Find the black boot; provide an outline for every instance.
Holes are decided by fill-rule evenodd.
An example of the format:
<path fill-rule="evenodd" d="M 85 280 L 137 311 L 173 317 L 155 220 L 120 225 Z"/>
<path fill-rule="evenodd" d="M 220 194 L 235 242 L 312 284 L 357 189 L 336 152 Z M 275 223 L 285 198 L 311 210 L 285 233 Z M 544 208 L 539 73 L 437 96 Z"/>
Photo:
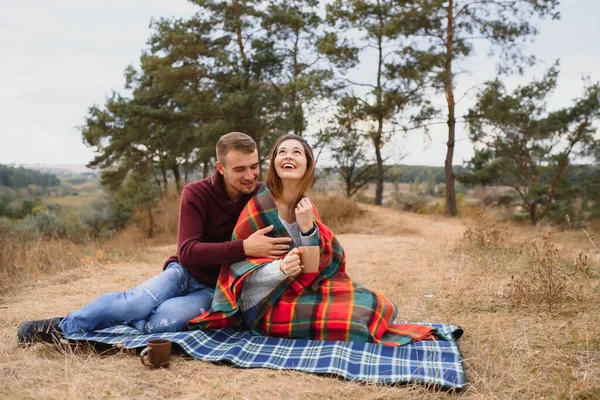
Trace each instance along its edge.
<path fill-rule="evenodd" d="M 63 317 L 49 318 L 51 319 L 27 321 L 23 323 L 18 327 L 17 336 L 18 346 L 25 347 L 36 342 L 59 343 L 63 339 L 62 332 L 59 327 L 60 322 L 62 321 Z"/>

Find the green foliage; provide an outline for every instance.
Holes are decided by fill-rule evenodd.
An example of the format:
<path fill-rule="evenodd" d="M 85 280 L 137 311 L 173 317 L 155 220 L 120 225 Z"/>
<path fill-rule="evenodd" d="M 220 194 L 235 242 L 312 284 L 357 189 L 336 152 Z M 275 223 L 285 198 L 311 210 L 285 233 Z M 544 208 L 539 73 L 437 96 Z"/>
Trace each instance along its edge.
<path fill-rule="evenodd" d="M 502 175 L 501 170 L 502 166 L 498 163 L 493 161 L 494 154 L 491 149 L 477 149 L 472 159 L 467 162 L 467 171 L 455 174 L 457 179 L 467 185 L 488 185 L 501 183 L 501 179 Z"/>
<path fill-rule="evenodd" d="M 320 52 L 335 51 L 335 47 L 326 47 L 331 44 L 325 34 L 320 33 L 324 22 L 318 14 L 319 8 L 319 0 L 270 0 L 266 2 L 267 9 L 262 17 L 262 26 L 266 32 L 273 55 L 281 65 L 276 67 L 281 70 L 281 76 L 275 78 L 282 95 L 282 115 L 278 129 L 282 132 L 292 132 L 298 135 L 302 135 L 306 128 L 306 113 L 314 108 L 316 101 L 326 98 L 331 95 L 333 87 L 330 81 L 333 77 L 332 71 L 325 65 L 319 62 Z"/>
<path fill-rule="evenodd" d="M 67 179 L 68 182 L 72 185 L 80 185 L 85 183 L 89 181 L 91 179 L 87 176 L 75 176 Z"/>
<path fill-rule="evenodd" d="M 35 215 L 27 215 L 16 228 L 19 233 L 26 234 L 32 238 L 42 237 L 47 238 L 53 238 L 64 237 L 66 230 L 64 221 L 57 216 L 54 212 L 47 210 L 42 210 Z"/>
<path fill-rule="evenodd" d="M 506 206 L 508 207 L 513 205 L 518 199 L 516 195 L 503 194 L 501 195 L 490 195 L 485 197 L 483 201 L 484 205 L 493 205 Z"/>
<path fill-rule="evenodd" d="M 15 202 L 11 203 L 0 199 L 0 216 L 4 216 L 8 218 L 15 219 L 21 219 L 29 215 L 34 213 L 34 210 L 38 209 L 43 206 L 40 199 L 34 199 L 28 198 L 20 202 Z"/>
<path fill-rule="evenodd" d="M 419 212 L 425 209 L 428 203 L 426 197 L 422 194 L 416 192 L 404 193 L 397 192 L 394 197 L 392 207 L 400 209 L 404 211 L 413 212 Z"/>
<path fill-rule="evenodd" d="M 321 39 L 317 33 L 322 22 L 318 15 L 318 0 L 279 1 L 227 0 L 217 2 L 197 0 L 192 2 L 198 6 L 198 13 L 190 19 L 160 19 L 152 23 L 153 33 L 149 41 L 150 47 L 141 57 L 139 71 L 130 66 L 126 71 L 126 88 L 131 90 L 131 99 L 114 93 L 102 107 L 90 107 L 85 125 L 81 129 L 85 142 L 96 149 L 97 155 L 90 165 L 103 168 L 102 183 L 114 191 L 120 186 L 131 172 L 154 171 L 154 180 L 161 183 L 163 193 L 167 190 L 167 174 L 172 173 L 178 188 L 181 189 L 180 167 L 184 169 L 184 177 L 201 164 L 207 167 L 214 156 L 214 146 L 220 136 L 231 131 L 242 131 L 254 138 L 258 144 L 261 164 L 276 136 L 289 132 L 302 134 L 306 126 L 305 114 L 316 101 L 331 92 L 327 84 L 333 74 L 318 61 L 317 44 Z"/>
<path fill-rule="evenodd" d="M 95 198 L 96 194 L 72 202 L 73 198 L 49 197 L 43 199 L 31 197 L 29 193 L 34 191 L 32 187 L 26 188 L 21 188 L 16 191 L 9 188 L 0 187 L 0 232 L 19 234 L 25 239 L 56 238 L 67 239 L 74 242 L 80 242 L 88 238 L 107 237 L 126 226 L 130 221 L 135 220 L 136 210 L 150 204 L 154 207 L 160 192 L 150 173 L 132 173 L 115 193 L 106 193 L 95 199 L 88 208 L 88 199 Z M 54 187 L 53 191 L 58 194 L 77 193 L 76 189 L 68 182 L 64 182 L 59 188 Z M 50 202 L 59 200 L 61 204 Z"/>
<path fill-rule="evenodd" d="M 121 214 L 132 216 L 137 225 L 144 231 L 149 238 L 153 236 L 155 228 L 155 224 L 154 209 L 157 204 L 161 194 L 160 189 L 151 178 L 151 175 L 147 173 L 134 173 L 126 179 L 125 183 L 121 187 L 115 194 L 115 199 Z M 136 215 L 134 211 L 140 211 L 142 215 Z"/>
<path fill-rule="evenodd" d="M 418 179 L 420 181 L 426 181 L 428 184 L 435 183 L 435 185 L 445 182 L 444 168 L 431 166 L 409 165 L 398 164 L 396 165 L 387 165 L 385 181 L 390 182 L 411 183 Z M 467 171 L 466 167 L 456 166 L 455 171 L 459 174 Z"/>
<path fill-rule="evenodd" d="M 355 108 L 347 105 L 339 108 L 338 113 L 330 123 L 331 126 L 319 132 L 316 139 L 321 143 L 325 143 L 332 149 L 332 156 L 336 163 L 336 170 L 342 179 L 343 184 L 346 197 L 350 198 L 374 179 L 376 175 L 376 166 L 368 155 L 367 149 L 368 141 L 368 137 L 360 132 L 356 127 L 357 121 L 357 114 L 361 112 Z M 357 102 L 352 102 L 355 106 Z"/>
<path fill-rule="evenodd" d="M 0 187 L 4 186 L 14 189 L 25 188 L 31 185 L 36 185 L 45 188 L 60 185 L 60 180 L 54 175 L 28 169 L 22 167 L 16 168 L 0 164 Z"/>
<path fill-rule="evenodd" d="M 445 121 L 448 126 L 448 133 L 446 163 L 446 175 L 447 205 L 450 215 L 457 215 L 452 163 L 455 143 L 457 117 L 455 113 L 455 79 L 457 65 L 462 69 L 465 64 L 463 61 L 474 53 L 474 42 L 485 40 L 490 46 L 493 53 L 500 53 L 499 71 L 504 72 L 515 71 L 522 72 L 523 66 L 532 64 L 535 58 L 526 56 L 522 50 L 525 43 L 538 33 L 535 22 L 542 18 L 549 17 L 555 20 L 560 15 L 556 11 L 560 0 L 477 1 L 447 0 L 418 0 L 405 3 L 411 17 L 405 22 L 427 45 L 426 57 L 429 63 L 436 68 L 434 87 L 445 94 L 448 109 Z"/>
<path fill-rule="evenodd" d="M 0 235 L 9 233 L 14 229 L 14 225 L 11 219 L 10 219 L 6 217 L 0 216 Z"/>
<path fill-rule="evenodd" d="M 430 170 L 428 174 L 427 181 L 427 193 L 431 196 L 435 196 L 436 194 L 436 184 L 437 184 L 433 171 Z"/>
<path fill-rule="evenodd" d="M 542 79 L 519 87 L 509 94 L 499 81 L 489 82 L 479 95 L 475 107 L 469 111 L 468 117 L 471 139 L 486 146 L 488 150 L 478 152 L 470 164 L 474 171 L 460 178 L 472 184 L 487 184 L 499 180 L 515 189 L 533 224 L 549 216 L 554 209 L 552 220 L 565 219 L 563 212 L 570 212 L 568 203 L 573 200 L 584 187 L 574 188 L 569 185 L 569 175 L 573 160 L 590 156 L 599 147 L 600 143 L 595 137 L 594 122 L 600 118 L 600 83 L 587 82 L 582 97 L 574 100 L 572 106 L 553 111 L 547 111 L 547 98 L 556 86 L 558 70 L 554 65 Z"/>
<path fill-rule="evenodd" d="M 371 141 L 374 151 L 376 170 L 375 204 L 382 205 L 385 168 L 381 150 L 393 135 L 407 126 L 400 127 L 401 117 L 413 123 L 429 118 L 435 111 L 424 96 L 425 90 L 433 78 L 432 71 L 434 64 L 426 51 L 413 46 L 408 38 L 412 24 L 410 12 L 403 2 L 389 1 L 365 1 L 351 2 L 336 0 L 326 5 L 328 24 L 342 39 L 329 37 L 332 42 L 346 43 L 347 53 L 356 54 L 356 49 L 362 49 L 361 56 L 367 56 L 378 61 L 376 74 L 371 81 L 354 82 L 345 79 L 351 86 L 363 88 L 359 91 L 350 90 L 340 99 L 339 104 L 342 116 L 351 116 L 355 124 L 361 120 L 366 127 L 360 133 L 367 136 Z M 339 60 L 340 52 L 334 52 L 332 59 Z M 344 65 L 348 66 L 355 65 L 352 58 Z"/>
<path fill-rule="evenodd" d="M 131 213 L 118 206 L 116 201 L 112 196 L 104 195 L 95 200 L 88 209 L 79 212 L 78 216 L 79 221 L 86 227 L 90 235 L 94 237 L 110 236 L 115 231 L 124 227 L 131 217 Z"/>

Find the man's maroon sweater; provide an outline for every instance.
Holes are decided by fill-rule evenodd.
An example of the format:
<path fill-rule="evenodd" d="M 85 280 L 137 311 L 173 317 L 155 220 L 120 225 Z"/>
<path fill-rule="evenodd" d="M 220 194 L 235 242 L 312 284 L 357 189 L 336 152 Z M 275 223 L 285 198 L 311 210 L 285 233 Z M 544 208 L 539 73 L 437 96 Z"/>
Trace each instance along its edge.
<path fill-rule="evenodd" d="M 232 201 L 226 193 L 223 177 L 218 171 L 210 177 L 192 183 L 185 186 L 181 195 L 181 205 L 179 215 L 177 250 L 177 254 L 170 257 L 166 262 L 164 267 L 173 262 L 178 262 L 189 271 L 192 276 L 198 280 L 214 287 L 218 278 L 220 266 L 242 260 L 245 256 L 242 240 L 231 241 L 231 235 L 240 213 L 253 195 L 245 195 L 236 202 Z M 255 194 L 262 184 L 258 183 Z"/>

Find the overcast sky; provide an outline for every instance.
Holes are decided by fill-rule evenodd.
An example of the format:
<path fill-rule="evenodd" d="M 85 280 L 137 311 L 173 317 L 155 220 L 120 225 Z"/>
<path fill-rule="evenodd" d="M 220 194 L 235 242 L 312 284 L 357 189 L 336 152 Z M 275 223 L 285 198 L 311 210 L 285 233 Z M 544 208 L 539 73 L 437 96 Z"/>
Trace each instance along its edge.
<path fill-rule="evenodd" d="M 3 52 L 0 61 L 0 164 L 85 164 L 93 158 L 93 151 L 85 146 L 76 127 L 83 124 L 88 108 L 95 104 L 102 105 L 111 91 L 123 91 L 125 67 L 132 62 L 135 66 L 150 34 L 149 23 L 152 18 L 193 15 L 196 6 L 184 0 L 58 0 L 53 2 L 38 0 L 0 0 L 0 46 Z M 562 20 L 542 23 L 541 33 L 529 49 L 549 66 L 557 57 L 561 59 L 559 85 L 550 104 L 557 107 L 569 104 L 569 100 L 581 93 L 583 75 L 591 75 L 594 80 L 600 80 L 600 30 L 597 19 L 600 14 L 600 0 L 563 0 L 561 8 Z M 403 163 L 427 165 L 443 165 L 445 154 L 445 131 L 441 128 L 432 131 L 429 140 L 416 132 L 395 143 L 395 147 L 402 146 L 402 152 L 408 154 Z M 457 90 L 458 96 L 472 85 L 494 77 L 493 63 L 483 54 L 471 60 L 468 66 L 472 73 L 459 78 Z M 457 130 L 458 138 L 454 164 L 460 164 L 472 155 L 472 146 L 466 138 L 466 133 L 461 125 Z M 465 112 L 472 98 L 467 96 L 459 105 L 459 113 Z M 521 81 L 512 77 L 509 82 L 514 85 Z"/>

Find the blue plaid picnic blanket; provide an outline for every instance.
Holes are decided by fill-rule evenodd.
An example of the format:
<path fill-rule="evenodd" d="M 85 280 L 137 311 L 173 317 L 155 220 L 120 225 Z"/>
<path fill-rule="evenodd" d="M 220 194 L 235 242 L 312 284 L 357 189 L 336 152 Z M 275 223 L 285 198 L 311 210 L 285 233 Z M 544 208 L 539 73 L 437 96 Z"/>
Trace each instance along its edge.
<path fill-rule="evenodd" d="M 176 344 L 188 355 L 199 360 L 215 362 L 227 362 L 239 367 L 250 368 L 268 368 L 282 370 L 293 370 L 313 373 L 339 376 L 349 380 L 380 384 L 417 383 L 450 389 L 460 389 L 467 383 L 461 355 L 456 341 L 462 334 L 462 329 L 457 326 L 443 324 L 418 322 L 418 324 L 433 326 L 445 340 L 421 341 L 397 347 L 358 342 L 326 341 L 295 339 L 287 339 L 252 335 L 248 330 L 223 329 L 203 330 L 156 334 L 144 334 L 133 328 L 121 325 L 93 332 L 68 335 L 67 339 L 81 341 L 89 341 L 131 348 L 145 347 L 148 340 L 162 338 L 167 339 Z"/>

